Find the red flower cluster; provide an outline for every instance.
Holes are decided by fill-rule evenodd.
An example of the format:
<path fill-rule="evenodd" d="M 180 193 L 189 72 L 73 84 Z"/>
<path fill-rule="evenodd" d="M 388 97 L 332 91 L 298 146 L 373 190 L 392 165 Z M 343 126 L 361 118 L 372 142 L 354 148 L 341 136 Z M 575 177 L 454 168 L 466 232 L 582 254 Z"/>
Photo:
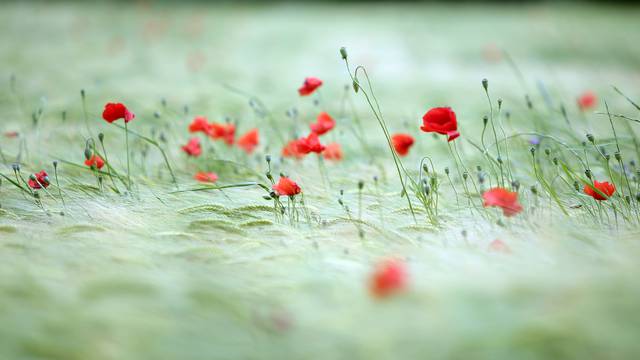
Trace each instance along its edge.
<path fill-rule="evenodd" d="M 482 196 L 484 201 L 483 204 L 484 207 L 498 207 L 502 208 L 504 216 L 510 217 L 517 214 L 523 210 L 522 206 L 518 202 L 518 194 L 503 188 L 494 188 L 485 192 Z"/>
<path fill-rule="evenodd" d="M 414 139 L 411 135 L 399 133 L 400 134 L 394 134 L 391 138 L 394 148 L 398 154 L 398 155 L 402 156 L 406 156 L 408 154 L 409 150 L 414 143 Z"/>
<path fill-rule="evenodd" d="M 615 185 L 608 182 L 602 182 L 594 181 L 593 186 L 585 185 L 583 190 L 585 194 L 590 196 L 599 201 L 606 200 L 614 194 L 616 190 Z M 602 194 L 606 195 L 606 197 L 597 192 L 593 188 L 598 189 Z"/>
<path fill-rule="evenodd" d="M 47 188 L 50 184 L 47 172 L 43 170 L 38 173 L 33 174 L 33 176 L 29 179 L 28 184 L 30 188 L 35 189 Z"/>
<path fill-rule="evenodd" d="M 326 112 L 321 112 L 317 118 L 317 122 L 310 124 L 310 128 L 312 132 L 318 135 L 322 135 L 328 132 L 334 128 L 336 124 L 335 120 Z"/>
<path fill-rule="evenodd" d="M 425 132 L 435 132 L 443 135 L 447 135 L 447 140 L 452 141 L 461 135 L 457 130 L 457 121 L 455 112 L 450 107 L 437 107 L 429 110 L 423 117 L 423 125 L 420 129 Z"/>
<path fill-rule="evenodd" d="M 233 145 L 235 136 L 235 125 L 231 123 L 219 124 L 221 123 L 210 123 L 212 132 L 210 136 L 214 139 L 220 139 L 224 141 L 229 146 Z"/>
<path fill-rule="evenodd" d="M 200 156 L 202 152 L 202 149 L 200 143 L 200 139 L 196 137 L 192 138 L 191 138 L 187 144 L 181 147 L 183 151 L 189 155 L 189 156 L 196 157 Z"/>
<path fill-rule="evenodd" d="M 110 123 L 112 123 L 117 120 L 122 118 L 127 123 L 135 118 L 135 114 L 128 110 L 128 109 L 124 104 L 120 103 L 107 103 L 105 106 L 102 116 L 103 116 L 103 119 Z"/>
<path fill-rule="evenodd" d="M 276 193 L 277 195 L 282 196 L 294 196 L 300 193 L 301 189 L 296 182 L 292 181 L 289 177 L 281 177 L 278 183 L 272 186 L 272 188 Z"/>
<path fill-rule="evenodd" d="M 387 297 L 404 289 L 407 285 L 407 272 L 405 264 L 399 260 L 395 259 L 389 259 L 379 263 L 370 280 L 370 291 L 373 296 L 380 298 Z"/>
<path fill-rule="evenodd" d="M 298 159 L 304 158 L 304 154 L 301 154 L 298 150 L 298 140 L 290 140 L 283 148 L 281 154 L 284 157 L 292 157 Z"/>
<path fill-rule="evenodd" d="M 240 148 L 244 150 L 248 154 L 252 154 L 255 149 L 259 143 L 259 137 L 258 130 L 259 129 L 255 128 L 250 130 L 238 139 L 237 144 Z"/>
<path fill-rule="evenodd" d="M 301 154 L 305 155 L 311 153 L 311 152 L 320 154 L 325 150 L 325 146 L 320 143 L 319 138 L 317 134 L 312 132 L 306 137 L 301 138 L 296 141 L 296 151 Z"/>
<path fill-rule="evenodd" d="M 596 95 L 592 92 L 591 91 L 587 91 L 581 95 L 577 100 L 578 107 L 583 111 L 593 108 L 596 104 L 597 103 L 597 99 Z"/>
<path fill-rule="evenodd" d="M 315 77 L 307 77 L 304 81 L 303 85 L 298 89 L 299 95 L 302 96 L 307 96 L 311 94 L 324 83 L 319 79 Z"/>
<path fill-rule="evenodd" d="M 202 116 L 198 116 L 193 119 L 193 120 L 191 124 L 189 125 L 188 129 L 190 133 L 191 133 L 201 132 L 209 136 L 212 136 L 213 132 L 213 130 L 211 124 L 209 123 L 207 118 Z"/>
<path fill-rule="evenodd" d="M 214 183 L 218 180 L 218 176 L 216 173 L 212 172 L 199 172 L 194 175 L 194 179 L 200 182 L 210 183 Z"/>
<path fill-rule="evenodd" d="M 94 154 L 88 159 L 84 162 L 86 166 L 93 168 L 101 169 L 105 164 L 104 160 L 99 156 Z"/>

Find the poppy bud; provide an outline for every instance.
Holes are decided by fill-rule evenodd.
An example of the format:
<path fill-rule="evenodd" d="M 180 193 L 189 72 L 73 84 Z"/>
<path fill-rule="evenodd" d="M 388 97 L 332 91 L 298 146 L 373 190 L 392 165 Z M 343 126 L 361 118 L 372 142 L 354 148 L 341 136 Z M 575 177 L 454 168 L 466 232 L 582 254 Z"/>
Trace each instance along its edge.
<path fill-rule="evenodd" d="M 447 167 L 445 167 L 444 171 L 446 175 L 449 175 L 449 168 Z"/>
<path fill-rule="evenodd" d="M 346 60 L 347 58 L 347 51 L 345 47 L 341 47 L 340 50 L 340 54 L 343 60 Z"/>
<path fill-rule="evenodd" d="M 161 118 L 160 117 L 160 113 L 156 111 L 155 113 L 154 111 L 154 117 L 157 119 Z"/>
<path fill-rule="evenodd" d="M 92 157 L 93 153 L 91 149 L 87 146 L 84 151 L 84 155 L 86 160 L 88 160 Z"/>
<path fill-rule="evenodd" d="M 20 170 L 20 164 L 17 163 L 13 163 L 12 166 L 12 170 L 13 168 L 14 172 L 19 172 Z"/>
<path fill-rule="evenodd" d="M 636 197 L 636 201 L 640 202 L 640 193 L 637 193 L 635 197 Z"/>
<path fill-rule="evenodd" d="M 506 111 L 505 114 L 506 119 L 509 120 L 511 117 L 511 113 L 508 111 Z"/>
<path fill-rule="evenodd" d="M 511 187 L 512 185 L 513 190 L 518 191 L 520 187 L 520 184 L 518 180 L 513 180 L 511 183 Z"/>
<path fill-rule="evenodd" d="M 422 168 L 424 172 L 428 174 L 429 172 L 427 164 L 423 164 L 423 168 Z"/>
<path fill-rule="evenodd" d="M 607 162 L 608 161 L 610 160 L 610 154 L 604 154 L 604 156 Z"/>
<path fill-rule="evenodd" d="M 533 105 L 529 96 L 530 95 L 525 95 L 525 100 L 528 108 L 531 109 L 533 108 Z"/>
<path fill-rule="evenodd" d="M 501 108 L 503 101 L 503 99 L 501 98 L 499 98 L 497 99 L 498 107 Z"/>
<path fill-rule="evenodd" d="M 629 163 L 629 164 L 631 167 L 635 167 L 636 165 L 635 161 L 633 160 L 632 159 Z"/>
<path fill-rule="evenodd" d="M 358 189 L 361 190 L 363 189 L 364 185 L 364 181 L 360 180 L 358 183 Z"/>
<path fill-rule="evenodd" d="M 485 77 L 483 80 L 482 78 L 482 85 L 486 92 L 488 89 L 488 81 Z"/>
<path fill-rule="evenodd" d="M 534 156 L 535 156 L 535 151 L 537 150 L 533 147 L 531 147 L 530 150 L 531 155 Z"/>
<path fill-rule="evenodd" d="M 476 168 L 478 172 L 481 172 L 482 171 L 482 167 L 479 165 L 477 165 Z"/>
<path fill-rule="evenodd" d="M 272 158 L 271 159 L 271 155 L 266 155 L 265 158 L 266 162 L 269 163 L 270 163 Z"/>
<path fill-rule="evenodd" d="M 538 193 L 538 191 L 535 185 L 532 185 L 530 188 L 531 192 L 535 195 L 539 194 Z"/>
<path fill-rule="evenodd" d="M 39 199 L 40 197 L 40 196 L 39 192 L 34 192 L 33 196 L 35 197 L 33 198 Z"/>
<path fill-rule="evenodd" d="M 437 185 L 437 179 L 434 175 L 434 177 L 431 177 L 430 182 L 431 182 L 431 186 L 434 187 Z"/>
<path fill-rule="evenodd" d="M 587 178 L 591 179 L 592 177 L 592 173 L 590 169 L 586 169 L 588 170 L 585 170 L 585 174 L 587 177 Z"/>
<path fill-rule="evenodd" d="M 555 156 L 552 160 L 552 162 L 555 164 L 553 165 L 558 165 L 558 158 L 556 157 Z"/>
<path fill-rule="evenodd" d="M 463 172 L 463 173 L 462 175 L 464 180 L 466 181 L 468 177 L 468 173 L 467 172 Z"/>
<path fill-rule="evenodd" d="M 627 195 L 626 197 L 625 195 L 625 200 L 627 203 L 628 204 L 632 203 L 631 202 L 631 199 L 629 195 Z"/>
<path fill-rule="evenodd" d="M 341 198 L 340 199 L 339 197 L 338 202 L 342 207 L 344 204 Z"/>
<path fill-rule="evenodd" d="M 85 97 L 85 90 L 83 89 L 81 89 L 80 93 L 82 98 L 84 99 Z"/>
<path fill-rule="evenodd" d="M 483 116 L 483 125 L 484 125 L 486 126 L 488 122 L 488 118 L 485 114 L 485 116 Z"/>
<path fill-rule="evenodd" d="M 580 185 L 578 181 L 574 181 L 574 187 L 576 191 L 580 191 Z"/>
<path fill-rule="evenodd" d="M 616 151 L 614 154 L 615 157 L 617 161 L 621 161 L 621 155 L 619 151 Z"/>
<path fill-rule="evenodd" d="M 548 148 L 544 148 L 546 149 L 544 150 L 546 155 L 549 156 L 550 154 L 550 150 Z"/>
<path fill-rule="evenodd" d="M 496 160 L 501 166 L 503 163 L 503 161 L 501 157 L 497 157 Z"/>
<path fill-rule="evenodd" d="M 98 136 L 99 141 L 102 142 L 104 141 L 104 135 L 103 133 L 99 133 Z"/>
<path fill-rule="evenodd" d="M 276 198 L 277 196 L 277 194 L 273 191 L 272 190 L 269 194 L 270 197 L 272 198 Z"/>
<path fill-rule="evenodd" d="M 591 134 L 586 134 L 586 137 L 589 142 L 593 144 L 594 142 L 594 136 Z"/>
<path fill-rule="evenodd" d="M 485 178 L 483 174 L 482 173 L 478 173 L 478 181 L 481 185 L 484 184 Z"/>
<path fill-rule="evenodd" d="M 32 173 L 29 177 L 30 180 L 35 181 L 37 180 L 36 176 L 33 174 Z"/>
<path fill-rule="evenodd" d="M 497 225 L 501 227 L 504 227 L 504 221 L 503 223 L 502 219 L 498 219 L 496 222 Z"/>
<path fill-rule="evenodd" d="M 359 89 L 359 84 L 354 80 L 352 84 L 353 86 L 354 91 L 357 93 L 358 93 Z"/>

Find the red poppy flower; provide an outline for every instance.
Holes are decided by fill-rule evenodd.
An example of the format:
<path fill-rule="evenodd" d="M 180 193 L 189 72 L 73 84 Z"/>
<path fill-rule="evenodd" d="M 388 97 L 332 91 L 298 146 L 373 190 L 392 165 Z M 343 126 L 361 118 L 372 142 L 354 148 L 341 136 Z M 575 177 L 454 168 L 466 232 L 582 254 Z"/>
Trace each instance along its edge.
<path fill-rule="evenodd" d="M 14 138 L 18 137 L 19 133 L 16 131 L 9 131 L 4 133 L 4 136 L 8 138 Z"/>
<path fill-rule="evenodd" d="M 234 144 L 235 130 L 235 125 L 231 123 L 222 124 L 216 123 L 211 123 L 210 125 L 212 130 L 210 136 L 214 139 L 222 139 L 226 144 L 230 146 Z"/>
<path fill-rule="evenodd" d="M 411 135 L 400 133 L 392 136 L 391 139 L 394 147 L 397 153 L 401 156 L 406 156 L 408 153 L 410 148 L 414 143 L 414 139 Z"/>
<path fill-rule="evenodd" d="M 50 184 L 47 172 L 43 170 L 41 172 L 33 174 L 34 178 L 30 178 L 28 182 L 29 187 L 33 188 L 31 189 L 36 189 L 47 188 Z"/>
<path fill-rule="evenodd" d="M 311 94 L 324 83 L 319 79 L 315 77 L 307 77 L 304 82 L 303 84 L 298 90 L 300 96 L 307 96 Z"/>
<path fill-rule="evenodd" d="M 593 92 L 589 91 L 588 91 L 584 93 L 577 99 L 577 100 L 578 107 L 582 110 L 587 110 L 592 108 L 596 105 L 597 101 L 597 97 L 596 96 Z"/>
<path fill-rule="evenodd" d="M 250 130 L 238 139 L 237 145 L 250 155 L 252 153 L 259 143 L 259 137 L 258 128 L 253 128 L 255 129 Z"/>
<path fill-rule="evenodd" d="M 510 248 L 506 243 L 499 239 L 495 239 L 489 244 L 488 249 L 489 251 L 503 253 L 507 254 L 512 252 Z"/>
<path fill-rule="evenodd" d="M 135 118 L 135 114 L 129 111 L 125 105 L 121 103 L 107 103 L 104 108 L 103 115 L 102 113 L 103 119 L 110 123 L 122 118 L 127 123 Z"/>
<path fill-rule="evenodd" d="M 518 194 L 503 188 L 494 188 L 485 192 L 482 196 L 484 201 L 483 206 L 486 207 L 498 207 L 502 208 L 504 215 L 508 217 L 515 215 L 523 210 L 522 206 L 518 202 Z"/>
<path fill-rule="evenodd" d="M 319 135 L 322 135 L 328 132 L 335 127 L 335 121 L 329 114 L 325 112 L 321 112 L 317 118 L 317 122 L 310 124 L 311 131 Z"/>
<path fill-rule="evenodd" d="M 423 117 L 423 126 L 421 126 L 421 130 L 425 132 L 435 132 L 443 135 L 447 135 L 449 141 L 456 139 L 460 135 L 457 129 L 457 121 L 455 112 L 448 107 L 437 107 L 429 110 Z"/>
<path fill-rule="evenodd" d="M 281 177 L 278 183 L 272 186 L 273 190 L 280 196 L 293 196 L 298 194 L 301 192 L 301 188 L 293 181 L 287 177 Z"/>
<path fill-rule="evenodd" d="M 202 149 L 200 143 L 200 139 L 196 137 L 192 138 L 191 138 L 187 144 L 181 147 L 183 151 L 189 155 L 190 156 L 197 157 L 201 155 L 202 151 Z"/>
<path fill-rule="evenodd" d="M 607 197 L 603 196 L 599 193 L 594 190 L 591 186 L 587 185 L 584 186 L 584 193 L 590 196 L 599 201 L 606 200 L 614 194 L 616 189 L 614 184 L 607 182 L 602 182 L 594 181 L 593 187 L 597 189 Z"/>
<path fill-rule="evenodd" d="M 325 159 L 337 161 L 342 160 L 343 156 L 342 150 L 340 144 L 335 142 L 326 145 L 325 149 L 322 153 L 322 155 Z"/>
<path fill-rule="evenodd" d="M 211 136 L 213 131 L 211 125 L 208 121 L 206 117 L 200 116 L 196 116 L 190 124 L 188 129 L 190 133 L 201 132 L 202 132 L 210 136 Z"/>
<path fill-rule="evenodd" d="M 304 154 L 301 154 L 298 150 L 298 141 L 300 140 L 291 140 L 284 146 L 281 153 L 283 157 L 294 157 L 298 159 L 304 157 Z"/>
<path fill-rule="evenodd" d="M 389 259 L 379 263 L 370 280 L 370 291 L 373 296 L 380 298 L 386 297 L 405 289 L 407 285 L 407 273 L 405 264 L 401 261 L 396 259 Z"/>
<path fill-rule="evenodd" d="M 214 183 L 218 180 L 218 176 L 216 173 L 212 172 L 199 172 L 194 175 L 194 179 L 200 182 L 203 182 Z"/>
<path fill-rule="evenodd" d="M 320 143 L 319 138 L 317 134 L 312 132 L 306 138 L 302 138 L 298 139 L 297 143 L 297 151 L 302 154 L 308 154 L 312 152 L 320 154 L 326 147 Z"/>
<path fill-rule="evenodd" d="M 84 161 L 85 165 L 89 167 L 94 167 L 98 169 L 101 169 L 105 164 L 104 160 L 99 156 L 97 155 L 93 155 L 88 159 Z"/>

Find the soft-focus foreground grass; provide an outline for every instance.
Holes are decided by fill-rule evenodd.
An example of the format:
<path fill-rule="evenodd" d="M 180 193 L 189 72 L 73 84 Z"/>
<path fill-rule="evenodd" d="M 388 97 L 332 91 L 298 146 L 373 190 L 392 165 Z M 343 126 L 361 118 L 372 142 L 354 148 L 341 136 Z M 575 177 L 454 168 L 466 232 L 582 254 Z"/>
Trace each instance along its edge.
<path fill-rule="evenodd" d="M 418 132 L 419 118 L 430 106 L 449 105 L 457 111 L 462 135 L 459 142 L 473 168 L 480 157 L 464 139 L 477 138 L 487 107 L 479 80 L 488 77 L 493 98 L 501 97 L 512 116 L 512 131 L 531 131 L 540 120 L 579 150 L 579 142 L 566 137 L 561 117 L 545 110 L 527 112 L 523 96 L 529 93 L 537 109 L 566 104 L 579 140 L 587 130 L 600 138 L 612 138 L 607 119 L 589 112 L 584 119 L 575 108 L 575 96 L 591 88 L 617 112 L 637 115 L 608 85 L 615 84 L 638 100 L 640 53 L 637 8 L 543 7 L 438 7 L 386 6 L 166 7 L 141 5 L 27 4 L 18 2 L 0 5 L 0 131 L 21 131 L 27 146 L 22 159 L 25 173 L 51 168 L 52 159 L 82 163 L 86 129 L 82 119 L 80 89 L 86 89 L 91 135 L 105 132 L 111 160 L 124 170 L 123 134 L 98 118 L 104 102 L 122 100 L 139 115 L 130 128 L 143 134 L 164 134 L 183 189 L 194 185 L 191 175 L 199 168 L 218 171 L 221 184 L 256 179 L 251 171 L 264 172 L 263 155 L 279 153 L 278 132 L 286 138 L 302 132 L 318 111 L 310 99 L 299 99 L 295 91 L 306 75 L 324 78 L 321 107 L 338 117 L 338 129 L 327 137 L 343 144 L 345 161 L 326 165 L 332 185 L 324 186 L 313 157 L 298 163 L 274 158 L 275 172 L 284 171 L 300 182 L 315 222 L 294 227 L 276 222 L 259 190 L 169 194 L 173 187 L 154 148 L 141 166 L 143 144 L 133 139 L 133 165 L 138 192 L 134 198 L 96 191 L 91 174 L 64 164 L 59 168 L 68 210 L 60 217 L 61 202 L 42 197 L 50 217 L 5 181 L 0 188 L 0 359 L 39 359 L 396 358 L 525 359 L 548 358 L 636 358 L 640 352 L 639 232 L 632 226 L 599 225 L 580 208 L 565 217 L 547 196 L 535 197 L 527 190 L 533 184 L 526 138 L 512 143 L 526 211 L 501 227 L 457 207 L 449 184 L 443 177 L 439 229 L 421 219 L 416 226 L 405 207 L 381 133 L 360 97 L 352 98 L 366 127 L 367 139 L 384 171 L 372 164 L 351 131 L 351 112 L 341 115 L 341 98 L 348 78 L 338 55 L 339 46 L 348 46 L 351 61 L 368 66 L 392 132 L 407 131 L 419 138 L 404 165 L 417 170 L 421 156 L 431 155 L 438 171 L 453 165 L 442 139 Z M 187 138 L 186 125 L 196 113 L 220 121 L 227 116 L 239 121 L 240 132 L 258 125 L 263 139 L 256 156 L 210 144 L 202 161 L 187 160 L 178 150 Z M 391 255 L 407 258 L 411 281 L 407 293 L 380 302 L 370 297 L 365 284 L 376 260 Z M 255 116 L 244 98 L 223 88 L 226 83 L 261 97 L 280 121 L 276 130 Z M 359 239 L 356 227 L 337 203 L 340 188 L 353 216 L 357 216 L 357 181 L 365 180 L 363 211 L 365 239 Z M 18 152 L 20 140 L 1 138 L 0 147 L 8 160 L 1 173 L 11 174 L 10 163 Z M 504 58 L 493 59 L 494 47 L 508 50 L 523 75 L 524 83 Z M 499 237 L 512 249 L 511 255 L 488 252 L 487 243 Z M 300 112 L 297 126 L 283 114 L 292 106 Z M 562 199 L 569 207 L 580 197 L 562 189 Z M 35 127 L 30 114 L 41 107 L 44 114 Z M 17 94 L 9 91 L 11 74 L 15 74 Z M 214 159 L 228 159 L 247 167 L 230 166 Z M 376 189 L 372 176 L 387 180 Z"/>

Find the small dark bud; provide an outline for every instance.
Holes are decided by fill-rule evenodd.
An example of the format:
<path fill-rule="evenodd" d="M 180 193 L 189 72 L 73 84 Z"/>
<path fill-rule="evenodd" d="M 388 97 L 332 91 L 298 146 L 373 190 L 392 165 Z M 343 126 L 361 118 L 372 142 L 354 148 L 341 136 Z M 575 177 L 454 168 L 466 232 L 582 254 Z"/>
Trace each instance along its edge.
<path fill-rule="evenodd" d="M 590 169 L 586 169 L 588 170 L 585 170 L 585 174 L 587 178 L 591 179 L 592 177 L 592 173 Z"/>
<path fill-rule="evenodd" d="M 629 164 L 631 167 L 635 167 L 636 166 L 636 162 L 633 160 L 632 159 L 629 163 Z"/>
<path fill-rule="evenodd" d="M 498 98 L 497 101 L 499 109 L 500 108 L 502 107 L 503 100 L 502 98 Z"/>
<path fill-rule="evenodd" d="M 486 116 L 483 116 L 483 125 L 485 125 L 486 126 L 488 122 L 489 118 L 488 120 L 488 116 L 484 115 Z"/>
<path fill-rule="evenodd" d="M 356 94 L 357 92 L 358 94 L 359 88 L 359 83 L 354 80 L 352 84 L 353 88 Z"/>
<path fill-rule="evenodd" d="M 59 161 L 55 160 L 53 162 L 53 167 L 56 168 L 58 167 L 58 162 Z"/>
<path fill-rule="evenodd" d="M 591 134 L 586 134 L 586 137 L 589 142 L 593 144 L 595 140 L 594 141 L 594 136 Z"/>
<path fill-rule="evenodd" d="M 361 190 L 363 189 L 364 185 L 364 181 L 360 180 L 359 182 L 358 180 L 358 189 Z"/>
<path fill-rule="evenodd" d="M 156 111 L 155 113 L 154 111 L 154 116 L 156 119 L 160 118 L 160 113 Z"/>
<path fill-rule="evenodd" d="M 449 175 L 449 169 L 450 168 L 446 167 L 444 169 L 445 174 L 448 175 Z"/>
<path fill-rule="evenodd" d="M 580 183 L 578 181 L 574 181 L 574 184 L 573 184 L 576 191 L 580 191 Z"/>
<path fill-rule="evenodd" d="M 615 158 L 617 161 L 621 161 L 622 157 L 621 159 L 621 155 L 620 152 L 616 151 L 614 154 Z"/>
<path fill-rule="evenodd" d="M 482 80 L 482 85 L 485 91 L 489 90 L 488 89 L 488 81 L 486 78 Z"/>
<path fill-rule="evenodd" d="M 468 178 L 468 174 L 467 172 L 463 172 L 463 173 L 462 175 L 464 180 L 466 181 Z"/>
<path fill-rule="evenodd" d="M 478 181 L 480 184 L 484 184 L 485 180 L 485 176 L 481 173 L 478 173 Z"/>
<path fill-rule="evenodd" d="M 467 238 L 468 233 L 467 230 L 463 230 L 462 229 L 461 234 L 464 238 Z"/>
<path fill-rule="evenodd" d="M 99 141 L 102 142 L 104 141 L 104 135 L 103 133 L 99 133 L 98 136 Z"/>
<path fill-rule="evenodd" d="M 552 162 L 555 164 L 553 165 L 558 165 L 558 158 L 556 157 L 555 156 L 552 160 Z"/>
<path fill-rule="evenodd" d="M 423 167 L 422 168 L 425 173 L 428 174 L 429 172 L 427 164 L 423 164 Z"/>
<path fill-rule="evenodd" d="M 81 89 L 80 93 L 82 98 L 85 98 L 85 90 L 83 89 Z"/>
<path fill-rule="evenodd" d="M 188 105 L 184 105 L 183 107 L 183 111 L 185 115 L 189 113 L 189 109 Z"/>
<path fill-rule="evenodd" d="M 535 195 L 539 194 L 538 193 L 538 191 L 535 185 L 534 185 L 530 187 L 531 192 Z"/>
<path fill-rule="evenodd" d="M 17 163 L 13 163 L 12 166 L 12 170 L 13 168 L 14 172 L 19 172 L 20 170 L 20 164 Z"/>
<path fill-rule="evenodd" d="M 163 99 L 162 97 L 161 102 L 162 107 L 166 107 L 167 105 L 167 101 L 164 97 Z"/>
<path fill-rule="evenodd" d="M 632 203 L 631 202 L 631 197 L 628 195 L 626 195 L 625 198 L 625 202 L 628 204 Z"/>
<path fill-rule="evenodd" d="M 267 155 L 266 154 L 265 159 L 267 163 L 270 163 L 272 159 L 271 156 L 272 155 Z"/>
<path fill-rule="evenodd" d="M 376 184 L 378 181 L 379 180 L 377 175 L 375 175 L 373 176 L 373 180 Z"/>
<path fill-rule="evenodd" d="M 276 198 L 278 197 L 276 193 L 273 191 L 272 190 L 269 194 L 270 197 L 275 199 Z"/>
<path fill-rule="evenodd" d="M 533 147 L 531 147 L 530 150 L 531 155 L 534 156 L 535 156 L 536 149 Z"/>
<path fill-rule="evenodd" d="M 477 171 L 480 172 L 482 171 L 482 167 L 479 165 L 477 165 L 476 168 Z"/>
<path fill-rule="evenodd" d="M 545 147 L 545 151 L 544 149 L 546 155 L 549 156 L 550 154 L 550 149 L 546 148 Z"/>
<path fill-rule="evenodd" d="M 503 161 L 501 157 L 497 157 L 496 160 L 501 166 L 503 163 Z"/>
<path fill-rule="evenodd" d="M 636 201 L 640 202 L 640 193 L 637 193 L 635 197 L 636 199 Z"/>
<path fill-rule="evenodd" d="M 604 154 L 604 159 L 605 157 L 606 161 L 609 161 L 611 156 L 609 155 L 611 154 Z"/>
<path fill-rule="evenodd" d="M 36 176 L 33 174 L 32 173 L 29 177 L 30 180 L 35 181 L 37 180 Z"/>
<path fill-rule="evenodd" d="M 86 160 L 88 160 L 92 157 L 93 153 L 90 147 L 86 147 L 84 151 L 84 155 Z"/>
<path fill-rule="evenodd" d="M 532 101 L 531 100 L 529 96 L 530 95 L 525 95 L 525 99 L 527 107 L 531 110 L 533 107 Z"/>
<path fill-rule="evenodd" d="M 348 56 L 347 51 L 345 47 L 341 47 L 340 50 L 340 54 L 343 60 L 346 60 Z"/>
<path fill-rule="evenodd" d="M 518 191 L 520 187 L 520 182 L 517 180 L 513 180 L 511 183 L 511 185 L 513 190 Z"/>

